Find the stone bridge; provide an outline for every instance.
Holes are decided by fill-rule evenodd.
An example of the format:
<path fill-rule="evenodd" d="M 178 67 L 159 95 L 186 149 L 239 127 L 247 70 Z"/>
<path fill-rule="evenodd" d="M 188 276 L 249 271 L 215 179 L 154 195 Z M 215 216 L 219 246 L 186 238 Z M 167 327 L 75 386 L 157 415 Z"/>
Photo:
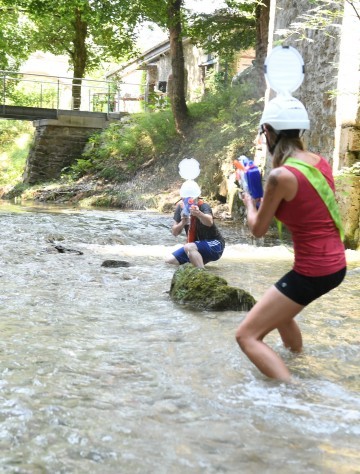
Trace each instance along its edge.
<path fill-rule="evenodd" d="M 62 77 L 33 74 L 1 70 L 0 75 L 1 80 L 0 85 L 1 93 L 0 118 L 32 121 L 35 128 L 34 140 L 28 155 L 23 181 L 28 184 L 33 184 L 59 178 L 62 169 L 70 165 L 81 156 L 85 145 L 90 135 L 99 130 L 106 128 L 109 124 L 120 120 L 123 114 L 110 111 L 115 108 L 116 98 L 113 91 L 114 82 L 82 78 Z M 25 92 L 36 106 L 12 105 L 16 99 L 16 91 Z M 82 110 L 75 110 L 73 94 L 75 86 L 79 88 L 78 92 L 80 99 L 78 106 Z"/>
<path fill-rule="evenodd" d="M 95 132 L 105 128 L 111 123 L 121 120 L 121 114 L 117 113 L 109 114 L 98 112 L 70 111 L 57 111 L 57 118 L 40 118 L 33 121 L 35 129 L 34 140 L 29 152 L 23 177 L 23 182 L 29 184 L 33 184 L 59 178 L 61 174 L 62 169 L 73 164 L 75 160 L 81 156 L 88 139 Z"/>

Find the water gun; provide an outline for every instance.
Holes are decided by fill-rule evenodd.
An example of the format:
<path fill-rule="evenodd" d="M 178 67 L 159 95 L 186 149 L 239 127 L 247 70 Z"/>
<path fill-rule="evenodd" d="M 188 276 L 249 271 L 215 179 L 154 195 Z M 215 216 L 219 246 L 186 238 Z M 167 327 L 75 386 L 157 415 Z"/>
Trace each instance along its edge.
<path fill-rule="evenodd" d="M 245 156 L 243 155 L 236 159 L 235 159 L 233 163 L 236 170 L 235 173 L 235 184 L 245 192 L 249 192 L 247 182 L 245 178 L 245 175 L 249 161 L 249 159 Z"/>
<path fill-rule="evenodd" d="M 191 216 L 190 210 L 193 205 L 198 205 L 198 206 L 202 205 L 204 201 L 200 199 L 190 198 L 184 198 L 182 199 L 183 203 L 183 208 L 182 215 L 190 217 L 190 221 L 188 230 L 187 235 L 187 242 L 194 242 L 196 239 L 196 224 L 197 224 L 195 216 Z"/>
<path fill-rule="evenodd" d="M 255 165 L 253 161 L 248 159 L 246 156 L 242 155 L 234 161 L 234 165 L 236 169 L 236 180 L 238 187 L 242 188 L 244 192 L 248 192 L 254 200 L 259 199 L 263 197 L 263 191 L 261 174 L 259 168 Z"/>
<path fill-rule="evenodd" d="M 201 206 L 204 202 L 202 199 L 188 197 L 182 199 L 183 203 L 183 210 L 182 212 L 184 216 L 190 216 L 190 210 L 193 205 Z"/>
<path fill-rule="evenodd" d="M 188 197 L 182 199 L 183 203 L 183 209 L 182 214 L 187 217 L 190 216 L 190 209 L 193 204 L 194 206 L 194 198 L 190 198 Z"/>

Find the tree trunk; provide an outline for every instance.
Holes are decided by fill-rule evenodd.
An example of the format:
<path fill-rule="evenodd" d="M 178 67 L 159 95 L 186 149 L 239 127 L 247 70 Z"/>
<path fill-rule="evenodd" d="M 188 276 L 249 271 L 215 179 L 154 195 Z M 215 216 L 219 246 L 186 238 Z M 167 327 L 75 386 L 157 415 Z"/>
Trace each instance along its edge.
<path fill-rule="evenodd" d="M 170 36 L 170 53 L 172 69 L 172 92 L 170 97 L 172 109 L 174 117 L 176 129 L 179 134 L 184 135 L 188 121 L 188 109 L 186 104 L 185 91 L 185 68 L 182 38 L 181 11 L 183 0 L 168 0 L 169 38 Z"/>
<path fill-rule="evenodd" d="M 81 102 L 81 92 L 82 78 L 84 77 L 87 59 L 87 51 L 85 42 L 87 35 L 87 22 L 82 20 L 81 11 L 77 9 L 75 12 L 75 18 L 74 22 L 75 36 L 73 40 L 73 44 L 74 48 L 72 54 L 71 54 L 74 71 L 74 77 L 72 83 L 72 90 L 73 110 L 80 110 Z"/>
<path fill-rule="evenodd" d="M 259 95 L 259 99 L 265 97 L 266 87 L 266 82 L 264 72 L 264 64 L 266 59 L 268 47 L 269 33 L 270 5 L 270 0 L 264 0 L 256 6 L 255 14 L 256 18 L 256 43 L 255 47 L 256 53 L 256 59 L 254 63 L 255 69 L 255 73 L 254 78 Z M 264 177 L 267 178 L 272 168 L 272 161 L 269 154 L 264 150 L 262 146 L 258 143 L 255 154 L 255 159 L 257 163 L 262 165 Z"/>
<path fill-rule="evenodd" d="M 270 6 L 270 0 L 264 0 L 256 6 L 256 13 L 255 11 L 256 19 L 256 57 L 255 66 L 257 70 L 257 75 L 256 75 L 259 79 L 259 87 L 263 92 L 263 96 L 265 94 L 266 84 L 263 67 L 267 54 L 268 42 L 269 28 Z"/>

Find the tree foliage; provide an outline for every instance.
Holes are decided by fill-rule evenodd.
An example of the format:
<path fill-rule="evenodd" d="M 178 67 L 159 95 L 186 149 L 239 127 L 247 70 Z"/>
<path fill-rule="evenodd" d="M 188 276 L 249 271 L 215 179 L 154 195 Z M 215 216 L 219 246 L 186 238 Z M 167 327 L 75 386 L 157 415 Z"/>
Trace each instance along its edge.
<path fill-rule="evenodd" d="M 0 69 L 9 70 L 17 70 L 21 62 L 27 58 L 30 53 L 30 47 L 28 41 L 28 36 L 30 32 L 28 27 L 22 20 L 21 16 L 16 8 L 10 7 L 0 0 Z"/>
<path fill-rule="evenodd" d="M 14 30 L 8 40 L 14 42 L 16 35 L 17 26 L 26 29 L 27 37 L 23 36 L 22 47 L 17 53 L 17 57 L 24 57 L 24 53 L 39 50 L 57 55 L 67 55 L 73 70 L 74 78 L 80 79 L 106 61 L 123 60 L 133 54 L 136 35 L 135 28 L 138 18 L 131 9 L 128 0 L 0 0 L 0 4 L 7 17 L 7 21 L 15 26 Z M 77 104 L 76 108 L 80 107 L 80 92 L 81 80 L 74 79 L 73 86 L 73 96 Z"/>
<path fill-rule="evenodd" d="M 77 61 L 77 55 L 86 53 L 86 60 L 84 72 L 88 73 L 99 66 L 102 61 L 123 59 L 133 52 L 133 46 L 135 37 L 134 28 L 137 19 L 132 15 L 126 0 L 119 0 L 115 2 L 111 0 L 4 0 L 10 4 L 15 5 L 23 13 L 33 26 L 32 34 L 29 40 L 33 48 L 59 55 L 67 54 L 73 66 Z M 78 42 L 80 38 L 84 42 L 80 46 Z M 84 48 L 84 52 L 79 48 Z"/>
<path fill-rule="evenodd" d="M 222 57 L 230 58 L 236 52 L 247 49 L 255 46 L 256 40 L 256 16 L 255 18 L 256 7 L 259 2 L 251 0 L 244 2 L 231 1 L 229 0 L 225 8 L 217 9 L 211 14 L 193 14 L 189 15 L 189 24 L 187 32 L 194 42 L 210 53 L 215 53 Z"/>

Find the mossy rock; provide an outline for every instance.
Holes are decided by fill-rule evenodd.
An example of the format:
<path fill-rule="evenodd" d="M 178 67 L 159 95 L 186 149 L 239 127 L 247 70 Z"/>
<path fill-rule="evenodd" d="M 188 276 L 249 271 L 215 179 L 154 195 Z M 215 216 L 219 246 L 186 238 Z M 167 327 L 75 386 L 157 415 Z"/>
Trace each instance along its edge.
<path fill-rule="evenodd" d="M 221 311 L 228 310 L 247 311 L 251 309 L 256 302 L 252 295 L 242 289 L 229 286 L 226 280 L 213 274 L 207 270 L 196 268 L 189 263 L 179 267 L 174 273 L 170 289 L 170 296 L 174 302 L 188 306 L 196 310 L 206 310 Z"/>

